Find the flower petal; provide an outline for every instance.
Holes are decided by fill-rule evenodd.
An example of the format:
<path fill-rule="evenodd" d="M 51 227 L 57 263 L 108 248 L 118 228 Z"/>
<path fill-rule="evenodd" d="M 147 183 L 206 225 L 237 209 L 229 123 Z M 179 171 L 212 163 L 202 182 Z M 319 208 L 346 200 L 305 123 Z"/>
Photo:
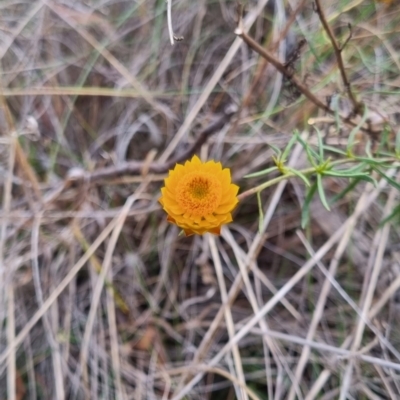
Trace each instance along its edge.
<path fill-rule="evenodd" d="M 233 210 L 236 206 L 238 202 L 237 198 L 235 201 L 229 202 L 219 205 L 215 212 L 217 214 L 224 214 L 229 212 Z"/>
<path fill-rule="evenodd" d="M 221 227 L 222 226 L 218 226 L 218 227 L 211 229 L 210 232 L 216 235 L 220 235 Z"/>
<path fill-rule="evenodd" d="M 239 186 L 232 184 L 230 184 L 229 188 L 223 193 L 223 197 L 226 198 L 232 198 L 236 196 L 239 190 Z"/>
<path fill-rule="evenodd" d="M 230 184 L 231 182 L 231 176 L 230 171 L 227 167 L 220 172 L 220 178 L 223 183 Z"/>
<path fill-rule="evenodd" d="M 203 163 L 195 154 L 191 159 L 186 161 L 184 165 L 176 164 L 165 179 L 164 186 L 161 190 L 162 196 L 158 200 L 168 215 L 167 220 L 183 229 L 186 236 L 197 234 L 201 235 L 207 232 L 220 234 L 221 226 L 232 221 L 231 211 L 235 208 L 238 202 L 237 195 L 239 187 L 231 183 L 231 174 L 229 168 L 223 168 L 220 162 L 212 160 Z"/>

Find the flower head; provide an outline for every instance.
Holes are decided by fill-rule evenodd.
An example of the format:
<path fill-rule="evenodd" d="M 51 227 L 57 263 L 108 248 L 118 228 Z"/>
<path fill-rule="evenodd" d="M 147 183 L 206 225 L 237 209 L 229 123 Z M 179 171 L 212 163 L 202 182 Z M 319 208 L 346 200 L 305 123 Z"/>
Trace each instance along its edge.
<path fill-rule="evenodd" d="M 238 203 L 237 194 L 239 187 L 231 183 L 231 177 L 229 168 L 223 169 L 221 163 L 213 161 L 201 162 L 197 156 L 193 156 L 191 160 L 186 161 L 184 165 L 176 164 L 175 168 L 169 171 L 169 175 L 165 180 L 165 186 L 161 189 L 162 195 L 159 201 L 168 215 L 167 220 L 183 229 L 187 236 L 196 233 L 200 235 L 209 232 L 219 235 L 221 226 L 232 221 L 231 213 Z"/>

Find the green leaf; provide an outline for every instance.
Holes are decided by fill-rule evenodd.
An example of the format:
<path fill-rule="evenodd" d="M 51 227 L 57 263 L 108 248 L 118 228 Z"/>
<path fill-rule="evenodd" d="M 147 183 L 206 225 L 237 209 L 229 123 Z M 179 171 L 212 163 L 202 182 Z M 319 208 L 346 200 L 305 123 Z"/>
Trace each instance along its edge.
<path fill-rule="evenodd" d="M 358 166 L 356 167 L 358 168 L 344 169 L 328 169 L 323 171 L 322 174 L 325 175 L 340 176 L 344 176 L 351 177 L 354 173 L 354 175 L 358 175 L 362 174 L 369 175 L 369 173 L 364 171 L 365 169 Z"/>
<path fill-rule="evenodd" d="M 365 147 L 365 152 L 369 158 L 373 158 L 373 156 L 371 152 L 371 147 L 372 145 L 371 140 L 368 139 Z"/>
<path fill-rule="evenodd" d="M 268 146 L 272 148 L 275 153 L 280 157 L 282 153 L 280 149 L 276 146 L 272 144 L 268 143 Z"/>
<path fill-rule="evenodd" d="M 352 173 L 348 174 L 340 172 L 334 171 L 326 171 L 322 173 L 324 175 L 336 177 L 349 179 L 354 178 L 359 178 L 359 179 L 373 183 L 375 185 L 377 184 L 376 180 L 366 173 L 362 173 L 356 174 L 358 173 Z"/>
<path fill-rule="evenodd" d="M 246 178 L 250 178 L 262 176 L 270 173 L 278 169 L 275 165 L 274 167 L 271 167 L 264 170 L 249 174 L 243 177 Z"/>
<path fill-rule="evenodd" d="M 349 172 L 346 170 L 327 170 L 322 172 L 322 175 L 337 177 L 350 178 L 360 176 L 369 176 L 369 174 L 358 172 L 360 173 L 354 172 Z"/>
<path fill-rule="evenodd" d="M 259 232 L 261 235 L 263 224 L 263 218 L 264 218 L 262 205 L 261 198 L 261 191 L 257 192 L 257 198 L 259 213 L 259 222 L 258 226 Z"/>
<path fill-rule="evenodd" d="M 299 132 L 295 131 L 292 136 L 283 152 L 281 156 L 281 159 L 284 163 L 286 161 L 290 151 L 295 143 L 297 142 L 298 138 L 298 133 Z"/>
<path fill-rule="evenodd" d="M 354 178 L 354 180 L 344 189 L 330 200 L 330 204 L 334 204 L 335 203 L 344 197 L 347 193 L 352 192 L 355 187 L 362 179 L 360 178 Z"/>
<path fill-rule="evenodd" d="M 319 161 L 322 162 L 323 162 L 324 158 L 324 147 L 322 137 L 322 135 L 320 131 L 317 127 L 318 126 L 314 126 L 315 129 L 317 133 L 318 144 L 319 156 Z"/>
<path fill-rule="evenodd" d="M 362 172 L 367 169 L 369 169 L 368 163 L 362 162 L 350 168 L 348 168 L 344 170 L 341 170 L 350 173 L 358 173 Z M 369 173 L 369 170 L 368 171 Z"/>
<path fill-rule="evenodd" d="M 317 174 L 317 180 L 318 192 L 322 203 L 327 210 L 330 211 L 330 208 L 328 202 L 327 202 L 323 186 L 321 174 Z"/>
<path fill-rule="evenodd" d="M 391 131 L 390 127 L 386 124 L 385 125 L 382 133 L 380 136 L 381 139 L 379 144 L 378 151 L 378 152 L 382 151 L 389 142 L 389 136 L 391 132 Z"/>
<path fill-rule="evenodd" d="M 312 186 L 309 189 L 306 196 L 302 210 L 301 221 L 301 227 L 304 229 L 308 223 L 310 218 L 310 205 L 315 193 L 316 193 L 318 186 L 317 187 L 317 182 L 314 182 Z"/>
<path fill-rule="evenodd" d="M 336 148 L 332 146 L 327 145 L 323 145 L 324 149 L 325 150 L 335 153 L 345 156 L 347 156 L 347 153 L 342 150 Z"/>
<path fill-rule="evenodd" d="M 302 173 L 301 172 L 289 167 L 287 167 L 287 171 L 288 171 L 292 173 L 298 177 L 303 180 L 303 181 L 309 188 L 310 184 L 310 183 L 306 176 Z"/>
<path fill-rule="evenodd" d="M 362 126 L 365 122 L 367 118 L 368 113 L 368 109 L 366 105 L 364 105 L 364 113 L 359 123 L 351 132 L 348 139 L 347 152 L 349 154 L 350 154 L 355 143 L 355 137 L 356 135 L 359 131 Z"/>
<path fill-rule="evenodd" d="M 364 162 L 370 166 L 375 166 L 373 165 L 380 166 L 385 166 L 390 167 L 391 165 L 392 164 L 388 164 L 388 160 L 382 160 L 366 157 L 354 157 L 355 160 Z"/>
<path fill-rule="evenodd" d="M 398 215 L 400 215 L 400 204 L 396 206 L 391 213 L 387 216 L 379 223 L 379 227 L 381 227 L 393 219 Z"/>
<path fill-rule="evenodd" d="M 381 171 L 377 168 L 374 168 L 374 170 L 392 186 L 396 188 L 396 189 L 400 191 L 400 184 L 398 183 L 394 180 Z"/>
<path fill-rule="evenodd" d="M 395 151 L 398 158 L 400 155 L 400 130 L 399 130 L 396 135 L 396 138 Z"/>
<path fill-rule="evenodd" d="M 298 139 L 300 143 L 301 143 L 307 154 L 309 160 L 313 167 L 317 168 L 317 163 L 314 161 L 316 160 L 320 159 L 319 158 L 318 154 L 312 149 L 311 148 L 308 143 L 305 142 L 301 137 L 302 136 L 298 136 Z"/>
<path fill-rule="evenodd" d="M 380 156 L 390 158 L 394 158 L 394 156 L 393 152 L 384 151 L 380 151 L 375 153 L 375 157 L 378 156 Z"/>

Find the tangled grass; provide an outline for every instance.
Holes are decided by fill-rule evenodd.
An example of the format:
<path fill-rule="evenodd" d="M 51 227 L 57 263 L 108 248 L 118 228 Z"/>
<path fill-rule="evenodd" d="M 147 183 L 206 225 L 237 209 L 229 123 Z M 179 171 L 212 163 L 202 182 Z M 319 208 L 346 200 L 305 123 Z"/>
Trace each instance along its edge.
<path fill-rule="evenodd" d="M 271 399 L 400 399 L 400 313 L 399 182 L 400 140 L 399 134 L 400 6 L 396 2 L 365 0 L 340 1 L 266 0 L 246 4 L 243 17 L 233 1 L 121 1 L 3 0 L 0 4 L 0 159 L 2 196 L 0 250 L 0 399 Z M 232 181 L 241 187 L 233 222 L 222 229 L 221 236 L 181 236 L 178 228 L 168 223 L 157 201 L 166 172 L 195 153 L 204 160 L 213 158 L 232 170 Z M 168 5 L 172 16 L 167 24 Z"/>

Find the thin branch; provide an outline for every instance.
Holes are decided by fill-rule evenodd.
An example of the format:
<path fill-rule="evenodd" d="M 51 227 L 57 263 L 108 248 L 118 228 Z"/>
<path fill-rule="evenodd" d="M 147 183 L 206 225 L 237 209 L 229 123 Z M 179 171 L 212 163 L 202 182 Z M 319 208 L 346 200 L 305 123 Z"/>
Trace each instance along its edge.
<path fill-rule="evenodd" d="M 244 31 L 243 26 L 240 19 L 238 27 L 235 31 L 236 35 L 242 38 L 245 43 L 259 54 L 275 67 L 278 71 L 292 82 L 302 94 L 315 104 L 318 108 L 322 109 L 328 113 L 333 114 L 333 110 L 332 110 L 325 104 L 314 95 L 294 74 L 291 68 L 287 67 L 271 54 L 267 50 L 261 46 Z"/>
<path fill-rule="evenodd" d="M 188 159 L 194 154 L 199 151 L 202 145 L 213 135 L 220 131 L 231 119 L 236 114 L 237 110 L 234 105 L 229 105 L 218 118 L 201 132 L 194 143 L 185 151 L 184 151 L 171 160 L 164 163 L 156 162 L 150 162 L 149 157 L 143 161 L 133 161 L 127 162 L 119 166 L 114 166 L 98 169 L 92 172 L 88 172 L 77 168 L 72 168 L 69 172 L 68 176 L 54 189 L 44 197 L 44 203 L 47 207 L 58 199 L 60 195 L 70 188 L 72 184 L 86 183 L 93 184 L 101 181 L 108 180 L 127 175 L 135 175 L 137 176 L 151 174 L 161 174 L 165 173 L 179 163 Z M 19 229 L 31 223 L 32 217 L 22 223 Z M 12 237 L 11 232 L 5 237 Z M 1 280 L 1 267 L 0 269 L 0 282 Z"/>
<path fill-rule="evenodd" d="M 290 65 L 285 65 L 267 50 L 261 46 L 245 32 L 241 15 L 240 15 L 237 29 L 235 30 L 235 34 L 241 38 L 246 44 L 271 64 L 295 86 L 302 94 L 319 108 L 323 110 L 328 114 L 335 115 L 335 111 L 333 110 L 326 104 L 316 97 L 306 85 L 298 78 Z M 353 127 L 358 126 L 351 119 L 351 116 L 345 117 L 339 114 L 339 118 L 345 123 Z M 368 134 L 374 134 L 370 127 L 366 128 L 362 126 L 360 130 Z M 361 111 L 363 107 L 360 102 Z"/>
<path fill-rule="evenodd" d="M 249 105 L 251 98 L 254 94 L 259 88 L 259 83 L 262 76 L 268 64 L 268 60 L 264 59 L 260 66 L 257 67 L 256 75 L 251 84 L 251 87 L 248 89 L 243 101 L 242 102 L 241 109 L 245 108 Z M 296 18 L 299 13 L 306 4 L 307 0 L 301 0 L 301 1 L 296 8 L 292 13 L 289 18 L 279 37 L 273 45 L 271 49 L 272 52 L 275 52 L 279 46 L 280 42 L 286 37 Z M 242 15 L 241 13 L 237 15 Z"/>
<path fill-rule="evenodd" d="M 185 151 L 181 153 L 174 158 L 164 163 L 154 162 L 149 163 L 145 161 L 131 161 L 119 166 L 115 166 L 99 169 L 91 173 L 83 173 L 82 175 L 78 175 L 74 181 L 84 180 L 91 183 L 106 179 L 109 179 L 124 175 L 141 175 L 145 168 L 147 172 L 157 174 L 164 173 L 175 166 L 175 164 L 186 160 L 198 151 L 199 151 L 201 147 L 211 136 L 220 131 L 227 122 L 228 123 L 237 110 L 232 107 L 227 107 L 223 114 L 219 116 L 217 120 L 201 131 L 196 141 Z"/>
<path fill-rule="evenodd" d="M 347 38 L 340 48 L 341 51 L 345 50 L 344 49 L 347 45 L 351 39 L 352 37 L 352 27 L 351 23 L 348 23 L 349 34 Z"/>
<path fill-rule="evenodd" d="M 345 87 L 349 98 L 353 104 L 353 113 L 361 115 L 363 110 L 363 106 L 362 102 L 357 101 L 351 89 L 351 85 L 349 81 L 346 73 L 344 64 L 342 56 L 342 51 L 345 47 L 351 38 L 352 33 L 351 29 L 351 25 L 349 26 L 350 32 L 349 36 L 345 42 L 342 47 L 340 47 L 330 26 L 328 23 L 322 7 L 321 6 L 321 0 L 315 0 L 315 9 L 324 28 L 332 44 L 342 79 L 343 83 Z"/>

